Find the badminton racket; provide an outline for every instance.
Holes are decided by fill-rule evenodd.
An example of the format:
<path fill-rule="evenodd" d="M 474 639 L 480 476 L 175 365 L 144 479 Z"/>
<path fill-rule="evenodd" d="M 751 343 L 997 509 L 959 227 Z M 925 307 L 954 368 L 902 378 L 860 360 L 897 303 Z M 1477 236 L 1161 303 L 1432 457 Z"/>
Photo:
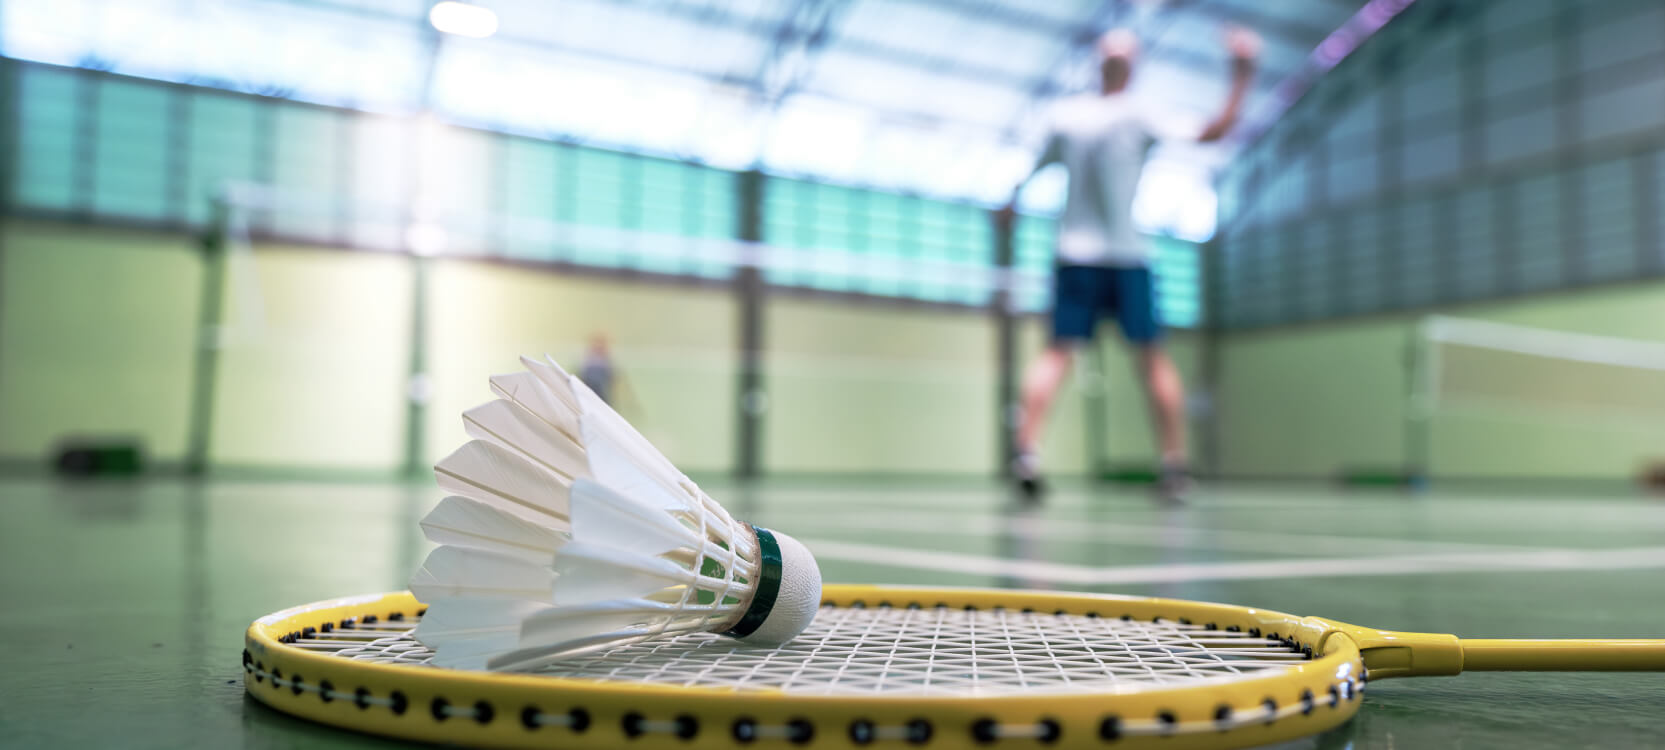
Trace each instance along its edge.
<path fill-rule="evenodd" d="M 424 607 L 407 592 L 319 602 L 262 617 L 247 630 L 243 665 L 247 693 L 280 711 L 328 724 L 400 738 L 487 747 L 956 747 L 1224 748 L 1258 746 L 1323 732 L 1353 717 L 1370 680 L 1479 671 L 1665 671 L 1665 640 L 1461 639 L 1452 635 L 1387 631 L 1248 607 L 1164 599 L 1026 591 L 827 585 L 820 613 L 804 635 L 779 648 L 757 648 L 706 633 L 633 644 L 561 662 L 535 673 L 473 672 L 427 666 L 432 653 L 409 636 Z"/>

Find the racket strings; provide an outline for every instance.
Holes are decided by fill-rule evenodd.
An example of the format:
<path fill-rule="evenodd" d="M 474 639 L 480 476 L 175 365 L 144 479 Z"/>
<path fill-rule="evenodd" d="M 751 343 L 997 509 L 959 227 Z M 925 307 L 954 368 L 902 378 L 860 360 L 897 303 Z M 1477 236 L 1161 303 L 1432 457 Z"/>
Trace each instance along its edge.
<path fill-rule="evenodd" d="M 1128 684 L 1153 685 L 1187 684 L 1294 667 L 1309 658 L 1280 641 L 1255 635 L 1163 620 L 1152 622 L 1000 610 L 966 610 L 947 608 L 849 608 L 828 606 L 801 636 L 780 648 L 757 648 L 711 634 L 693 633 L 578 655 L 539 670 L 539 674 L 588 680 L 748 690 L 777 689 L 794 694 L 939 696 L 1093 692 Z M 410 637 L 413 620 L 310 633 L 291 645 L 355 660 L 381 663 L 426 664 L 434 654 Z M 1264 720 L 1294 709 L 1282 705 L 1258 720 L 1245 713 L 1232 721 Z M 1125 727 L 1130 732 L 1172 730 L 1154 725 Z"/>

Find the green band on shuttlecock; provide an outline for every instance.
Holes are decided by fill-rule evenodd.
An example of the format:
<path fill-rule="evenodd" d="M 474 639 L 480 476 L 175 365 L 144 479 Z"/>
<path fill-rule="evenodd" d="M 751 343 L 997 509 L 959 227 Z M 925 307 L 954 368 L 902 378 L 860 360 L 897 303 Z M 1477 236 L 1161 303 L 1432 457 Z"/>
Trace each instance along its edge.
<path fill-rule="evenodd" d="M 782 556 L 778 542 L 770 530 L 753 526 L 759 548 L 759 579 L 750 606 L 736 624 L 723 634 L 737 638 L 742 638 L 751 634 L 761 627 L 775 605 L 782 581 Z"/>

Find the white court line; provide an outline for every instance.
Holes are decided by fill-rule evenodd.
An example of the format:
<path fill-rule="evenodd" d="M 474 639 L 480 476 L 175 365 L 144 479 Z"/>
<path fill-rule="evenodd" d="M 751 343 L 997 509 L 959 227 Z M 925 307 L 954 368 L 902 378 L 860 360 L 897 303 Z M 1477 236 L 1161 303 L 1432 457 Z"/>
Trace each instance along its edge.
<path fill-rule="evenodd" d="M 842 529 L 858 531 L 906 531 L 911 534 L 939 534 L 985 538 L 1001 534 L 1057 541 L 1099 542 L 1150 547 L 1223 550 L 1280 554 L 1367 555 L 1395 556 L 1410 553 L 1438 553 L 1532 551 L 1543 548 L 1523 545 L 1405 540 L 1389 538 L 1201 528 L 1187 524 L 1157 525 L 1114 523 L 1088 520 L 1052 519 L 1010 515 L 959 514 L 948 516 L 926 513 L 876 511 L 862 514 L 843 513 L 839 514 L 791 513 L 792 524 L 799 529 Z"/>
<path fill-rule="evenodd" d="M 1665 528 L 1665 506 L 1643 504 L 1629 499 L 1607 500 L 1573 496 L 1561 497 L 1530 496 L 1517 503 L 1498 495 L 1407 497 L 1400 495 L 1366 495 L 1346 496 L 1341 492 L 1327 495 L 1266 497 L 1262 496 L 1204 495 L 1180 508 L 1164 508 L 1154 504 L 1112 504 L 1135 495 L 1115 495 L 1096 511 L 1152 519 L 1190 512 L 1317 510 L 1330 512 L 1389 511 L 1403 513 L 1428 513 L 1431 523 L 1480 525 L 1490 529 L 1565 530 L 1592 533 L 1628 533 Z M 793 489 L 772 494 L 773 507 L 787 514 L 802 506 L 856 508 L 858 513 L 874 513 L 896 507 L 953 509 L 969 513 L 997 514 L 1010 511 L 1010 493 L 972 494 L 934 489 L 898 490 L 875 494 L 865 490 Z M 1055 508 L 1075 512 L 1099 507 L 1101 499 L 1089 497 L 1080 503 L 1068 497 Z M 1544 509 L 1564 510 L 1576 516 L 1543 513 Z"/>
<path fill-rule="evenodd" d="M 1144 584 L 1212 580 L 1261 580 L 1299 578 L 1351 577 L 1466 572 L 1607 570 L 1665 568 L 1665 547 L 1644 547 L 1606 550 L 1546 550 L 1514 552 L 1425 554 L 1389 557 L 1305 559 L 1099 567 L 803 538 L 799 538 L 817 557 L 916 569 L 982 575 L 1076 585 Z"/>

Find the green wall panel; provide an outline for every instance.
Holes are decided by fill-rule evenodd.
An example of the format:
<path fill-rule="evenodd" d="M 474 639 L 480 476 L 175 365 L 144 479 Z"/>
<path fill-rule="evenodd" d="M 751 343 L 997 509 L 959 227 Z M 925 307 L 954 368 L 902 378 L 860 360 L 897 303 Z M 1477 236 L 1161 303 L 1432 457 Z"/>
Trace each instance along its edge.
<path fill-rule="evenodd" d="M 995 459 L 994 342 L 992 323 L 986 315 L 944 311 L 909 310 L 777 297 L 767 303 L 765 383 L 770 398 L 764 425 L 764 464 L 769 471 L 792 473 L 992 473 Z"/>
<path fill-rule="evenodd" d="M 228 267 L 223 340 L 210 460 L 216 465 L 367 470 L 392 470 L 402 465 L 412 280 L 411 262 L 404 256 L 265 246 L 250 255 L 232 255 Z"/>
<path fill-rule="evenodd" d="M 178 460 L 184 451 L 201 266 L 190 245 L 181 238 L 156 234 L 77 228 L 11 220 L 0 225 L 0 387 L 0 457 L 44 460 L 58 440 L 71 435 L 116 435 L 138 437 L 154 459 Z"/>

